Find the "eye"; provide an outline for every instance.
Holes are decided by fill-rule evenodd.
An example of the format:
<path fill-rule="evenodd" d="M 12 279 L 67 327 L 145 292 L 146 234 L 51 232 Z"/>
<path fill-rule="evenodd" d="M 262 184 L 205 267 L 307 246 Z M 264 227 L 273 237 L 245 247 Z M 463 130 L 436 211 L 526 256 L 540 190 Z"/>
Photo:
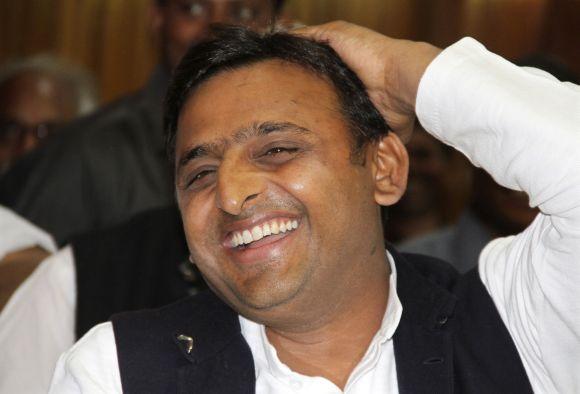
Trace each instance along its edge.
<path fill-rule="evenodd" d="M 269 165 L 281 165 L 295 158 L 299 151 L 299 148 L 292 146 L 293 147 L 275 146 L 267 147 L 263 150 L 261 154 L 257 155 L 257 159 L 264 164 Z"/>
<path fill-rule="evenodd" d="M 286 153 L 290 154 L 294 153 L 298 151 L 298 148 L 291 148 L 279 147 L 275 147 L 268 150 L 264 153 L 264 156 L 273 156 L 282 154 Z"/>
<path fill-rule="evenodd" d="M 193 173 L 193 175 L 187 179 L 186 186 L 188 188 L 200 189 L 211 183 L 215 173 L 215 169 L 204 169 Z"/>

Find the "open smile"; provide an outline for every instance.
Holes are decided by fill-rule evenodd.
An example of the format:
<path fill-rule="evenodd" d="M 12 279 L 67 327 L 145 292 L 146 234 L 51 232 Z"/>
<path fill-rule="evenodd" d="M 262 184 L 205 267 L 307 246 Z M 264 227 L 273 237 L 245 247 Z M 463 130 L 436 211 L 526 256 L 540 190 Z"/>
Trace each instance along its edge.
<path fill-rule="evenodd" d="M 293 231 L 299 227 L 299 221 L 295 219 L 283 218 L 274 218 L 245 229 L 242 229 L 232 232 L 229 237 L 229 244 L 231 248 L 256 247 L 258 242 L 263 244 L 271 242 L 259 242 L 265 238 L 271 238 L 267 241 L 274 241 L 277 239 L 281 238 L 286 234 Z"/>

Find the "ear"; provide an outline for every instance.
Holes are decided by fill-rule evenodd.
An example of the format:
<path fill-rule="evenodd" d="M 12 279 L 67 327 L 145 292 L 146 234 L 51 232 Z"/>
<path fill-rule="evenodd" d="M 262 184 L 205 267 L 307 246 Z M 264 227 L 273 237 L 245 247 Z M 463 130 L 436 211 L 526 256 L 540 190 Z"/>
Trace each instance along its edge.
<path fill-rule="evenodd" d="M 387 136 L 383 137 L 378 143 L 373 146 L 372 159 L 373 172 L 375 188 L 374 194 L 375 200 L 378 204 L 385 206 L 389 206 L 394 204 L 400 200 L 406 189 L 408 177 L 409 165 L 409 159 L 407 151 L 402 142 L 394 132 L 390 132 Z"/>

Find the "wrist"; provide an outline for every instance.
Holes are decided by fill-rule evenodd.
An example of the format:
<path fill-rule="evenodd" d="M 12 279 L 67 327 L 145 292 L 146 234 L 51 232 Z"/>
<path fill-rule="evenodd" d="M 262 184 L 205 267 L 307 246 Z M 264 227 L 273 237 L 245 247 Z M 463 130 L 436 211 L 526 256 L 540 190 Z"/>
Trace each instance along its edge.
<path fill-rule="evenodd" d="M 411 47 L 407 46 L 401 53 L 405 54 L 399 63 L 399 100 L 402 106 L 405 110 L 415 112 L 416 102 L 419 84 L 429 64 L 441 53 L 441 49 L 430 44 L 422 42 L 414 42 Z"/>

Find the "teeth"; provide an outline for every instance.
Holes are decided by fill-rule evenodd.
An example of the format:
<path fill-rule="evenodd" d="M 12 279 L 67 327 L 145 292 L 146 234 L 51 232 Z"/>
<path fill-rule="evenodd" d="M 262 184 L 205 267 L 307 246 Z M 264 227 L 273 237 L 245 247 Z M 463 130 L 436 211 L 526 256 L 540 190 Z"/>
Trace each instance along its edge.
<path fill-rule="evenodd" d="M 255 226 L 252 230 L 251 234 L 253 239 L 254 242 L 263 238 L 263 234 L 262 230 L 259 226 Z"/>
<path fill-rule="evenodd" d="M 263 226 L 263 236 L 266 236 L 271 235 L 271 231 L 270 226 L 268 223 L 265 223 Z"/>
<path fill-rule="evenodd" d="M 252 242 L 253 239 L 251 234 L 248 230 L 244 230 L 242 234 L 243 238 L 243 240 L 244 244 L 248 244 Z"/>
<path fill-rule="evenodd" d="M 267 236 L 282 233 L 296 229 L 298 226 L 298 220 L 287 220 L 286 222 L 274 220 L 273 221 L 265 223 L 259 226 L 254 226 L 251 230 L 244 230 L 241 232 L 238 231 L 233 233 L 231 243 L 232 247 L 235 247 L 257 241 Z"/>
<path fill-rule="evenodd" d="M 271 230 L 272 234 L 278 234 L 280 230 L 279 229 L 278 223 L 275 221 L 274 220 L 271 224 Z"/>

